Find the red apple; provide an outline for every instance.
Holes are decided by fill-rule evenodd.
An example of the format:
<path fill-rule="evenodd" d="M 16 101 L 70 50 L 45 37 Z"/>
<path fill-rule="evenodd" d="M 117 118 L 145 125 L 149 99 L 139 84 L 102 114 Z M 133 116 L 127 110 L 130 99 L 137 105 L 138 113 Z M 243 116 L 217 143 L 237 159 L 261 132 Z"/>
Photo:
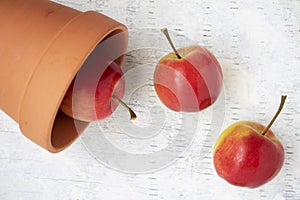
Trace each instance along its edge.
<path fill-rule="evenodd" d="M 228 182 L 234 185 L 243 187 L 256 188 L 266 183 L 274 178 L 279 172 L 283 165 L 284 159 L 284 149 L 282 144 L 270 129 L 270 128 L 282 109 L 286 98 L 286 96 L 282 96 L 281 104 L 276 114 L 268 126 L 266 127 L 258 123 L 249 121 L 241 121 L 233 124 L 223 131 L 218 140 L 214 148 L 213 158 L 214 164 L 217 174 Z"/>
<path fill-rule="evenodd" d="M 121 68 L 114 61 L 110 65 L 101 68 L 93 67 L 84 69 L 79 73 L 80 75 L 77 79 L 76 77 L 67 91 L 63 100 L 60 109 L 66 114 L 76 119 L 89 122 L 103 119 L 111 115 L 118 105 L 120 103 L 127 108 L 130 112 L 132 119 L 136 117 L 132 110 L 125 104 L 120 100 L 124 94 L 124 83 L 123 74 Z"/>
<path fill-rule="evenodd" d="M 218 97 L 221 91 L 223 78 L 222 71 L 219 63 L 213 54 L 209 50 L 202 46 L 196 45 L 186 47 L 176 50 L 165 27 L 161 30 L 166 36 L 170 43 L 174 51 L 160 59 L 156 67 L 154 75 L 154 84 L 156 92 L 162 103 L 172 110 L 177 111 L 182 111 L 191 112 L 203 110 L 214 103 Z"/>

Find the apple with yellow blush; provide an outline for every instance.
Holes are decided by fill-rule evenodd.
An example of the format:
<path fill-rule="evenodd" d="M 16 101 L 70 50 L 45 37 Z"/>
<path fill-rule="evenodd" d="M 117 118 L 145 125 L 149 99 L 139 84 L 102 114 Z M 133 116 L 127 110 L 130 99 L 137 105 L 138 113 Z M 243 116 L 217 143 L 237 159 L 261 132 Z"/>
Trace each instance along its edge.
<path fill-rule="evenodd" d="M 282 96 L 280 106 L 277 112 L 267 127 L 259 123 L 250 121 L 240 121 L 233 124 L 223 131 L 214 147 L 213 156 L 213 161 L 217 174 L 231 184 L 238 186 L 252 188 L 256 188 L 272 180 L 280 171 L 284 162 L 284 147 L 280 141 L 270 129 L 270 128 L 281 111 L 286 100 L 286 96 Z"/>

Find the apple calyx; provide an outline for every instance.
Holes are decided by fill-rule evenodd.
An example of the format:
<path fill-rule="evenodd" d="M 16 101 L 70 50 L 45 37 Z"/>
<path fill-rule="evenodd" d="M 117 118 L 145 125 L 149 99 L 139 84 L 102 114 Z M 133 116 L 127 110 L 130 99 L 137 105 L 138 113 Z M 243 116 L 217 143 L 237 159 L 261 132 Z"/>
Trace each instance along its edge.
<path fill-rule="evenodd" d="M 276 113 L 270 122 L 265 128 L 262 132 L 261 134 L 264 136 L 271 127 L 275 121 L 276 119 L 279 115 L 282 110 L 285 103 L 285 101 L 287 97 L 287 95 L 283 95 L 282 94 L 281 99 L 280 105 Z"/>
<path fill-rule="evenodd" d="M 171 46 L 178 59 L 181 59 L 182 58 L 175 47 L 168 32 L 168 29 L 164 27 L 164 28 L 161 29 L 161 33 L 162 31 L 164 35 L 165 35 Z"/>
<path fill-rule="evenodd" d="M 112 98 L 125 108 L 130 114 L 130 120 L 134 120 L 138 117 L 137 116 L 133 110 L 125 103 L 118 97 L 115 95 L 113 95 Z"/>

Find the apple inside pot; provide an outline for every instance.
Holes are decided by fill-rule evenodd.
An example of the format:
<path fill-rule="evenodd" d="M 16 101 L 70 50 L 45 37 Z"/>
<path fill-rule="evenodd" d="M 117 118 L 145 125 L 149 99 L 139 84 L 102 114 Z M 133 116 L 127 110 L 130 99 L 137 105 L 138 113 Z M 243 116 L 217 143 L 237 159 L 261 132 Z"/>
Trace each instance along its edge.
<path fill-rule="evenodd" d="M 135 113 L 120 99 L 124 96 L 125 82 L 121 68 L 120 63 L 116 57 L 115 50 L 113 47 L 118 42 L 118 38 L 114 36 L 108 36 L 105 40 L 100 43 L 89 56 L 79 71 L 68 89 L 60 107 L 63 112 L 69 116 L 75 119 L 87 122 L 101 120 L 111 115 L 117 107 L 120 104 L 128 110 L 130 114 L 130 119 L 135 119 L 136 117 Z"/>

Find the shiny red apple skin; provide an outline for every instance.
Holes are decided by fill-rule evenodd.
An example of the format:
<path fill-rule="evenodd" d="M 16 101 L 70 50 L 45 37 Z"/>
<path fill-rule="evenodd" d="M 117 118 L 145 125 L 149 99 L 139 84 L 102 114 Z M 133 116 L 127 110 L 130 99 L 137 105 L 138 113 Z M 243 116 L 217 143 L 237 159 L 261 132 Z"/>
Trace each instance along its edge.
<path fill-rule="evenodd" d="M 63 112 L 69 116 L 78 120 L 89 122 L 103 119 L 111 115 L 118 106 L 118 102 L 112 99 L 113 94 L 120 98 L 122 98 L 124 94 L 125 85 L 121 68 L 113 61 L 106 69 L 100 70 L 93 69 L 90 71 L 82 73 L 81 76 L 83 75 L 77 83 L 75 78 L 71 85 L 67 91 L 60 107 Z"/>
<path fill-rule="evenodd" d="M 213 159 L 214 164 L 217 174 L 228 182 L 234 185 L 243 187 L 256 188 L 266 183 L 274 178 L 278 174 L 282 167 L 284 162 L 284 149 L 281 143 L 270 129 L 265 135 L 261 135 L 261 131 L 266 127 L 258 123 L 249 121 L 240 121 L 229 126 L 220 136 L 214 148 Z"/>
<path fill-rule="evenodd" d="M 178 53 L 182 58 L 178 58 L 175 53 L 170 53 L 162 58 L 161 58 L 156 67 L 154 74 L 154 84 L 156 92 L 159 98 L 165 106 L 174 111 L 178 111 L 193 112 L 202 110 L 213 104 L 219 96 L 222 88 L 223 76 L 221 66 L 213 54 L 206 48 L 198 45 L 194 45 L 178 49 Z"/>

